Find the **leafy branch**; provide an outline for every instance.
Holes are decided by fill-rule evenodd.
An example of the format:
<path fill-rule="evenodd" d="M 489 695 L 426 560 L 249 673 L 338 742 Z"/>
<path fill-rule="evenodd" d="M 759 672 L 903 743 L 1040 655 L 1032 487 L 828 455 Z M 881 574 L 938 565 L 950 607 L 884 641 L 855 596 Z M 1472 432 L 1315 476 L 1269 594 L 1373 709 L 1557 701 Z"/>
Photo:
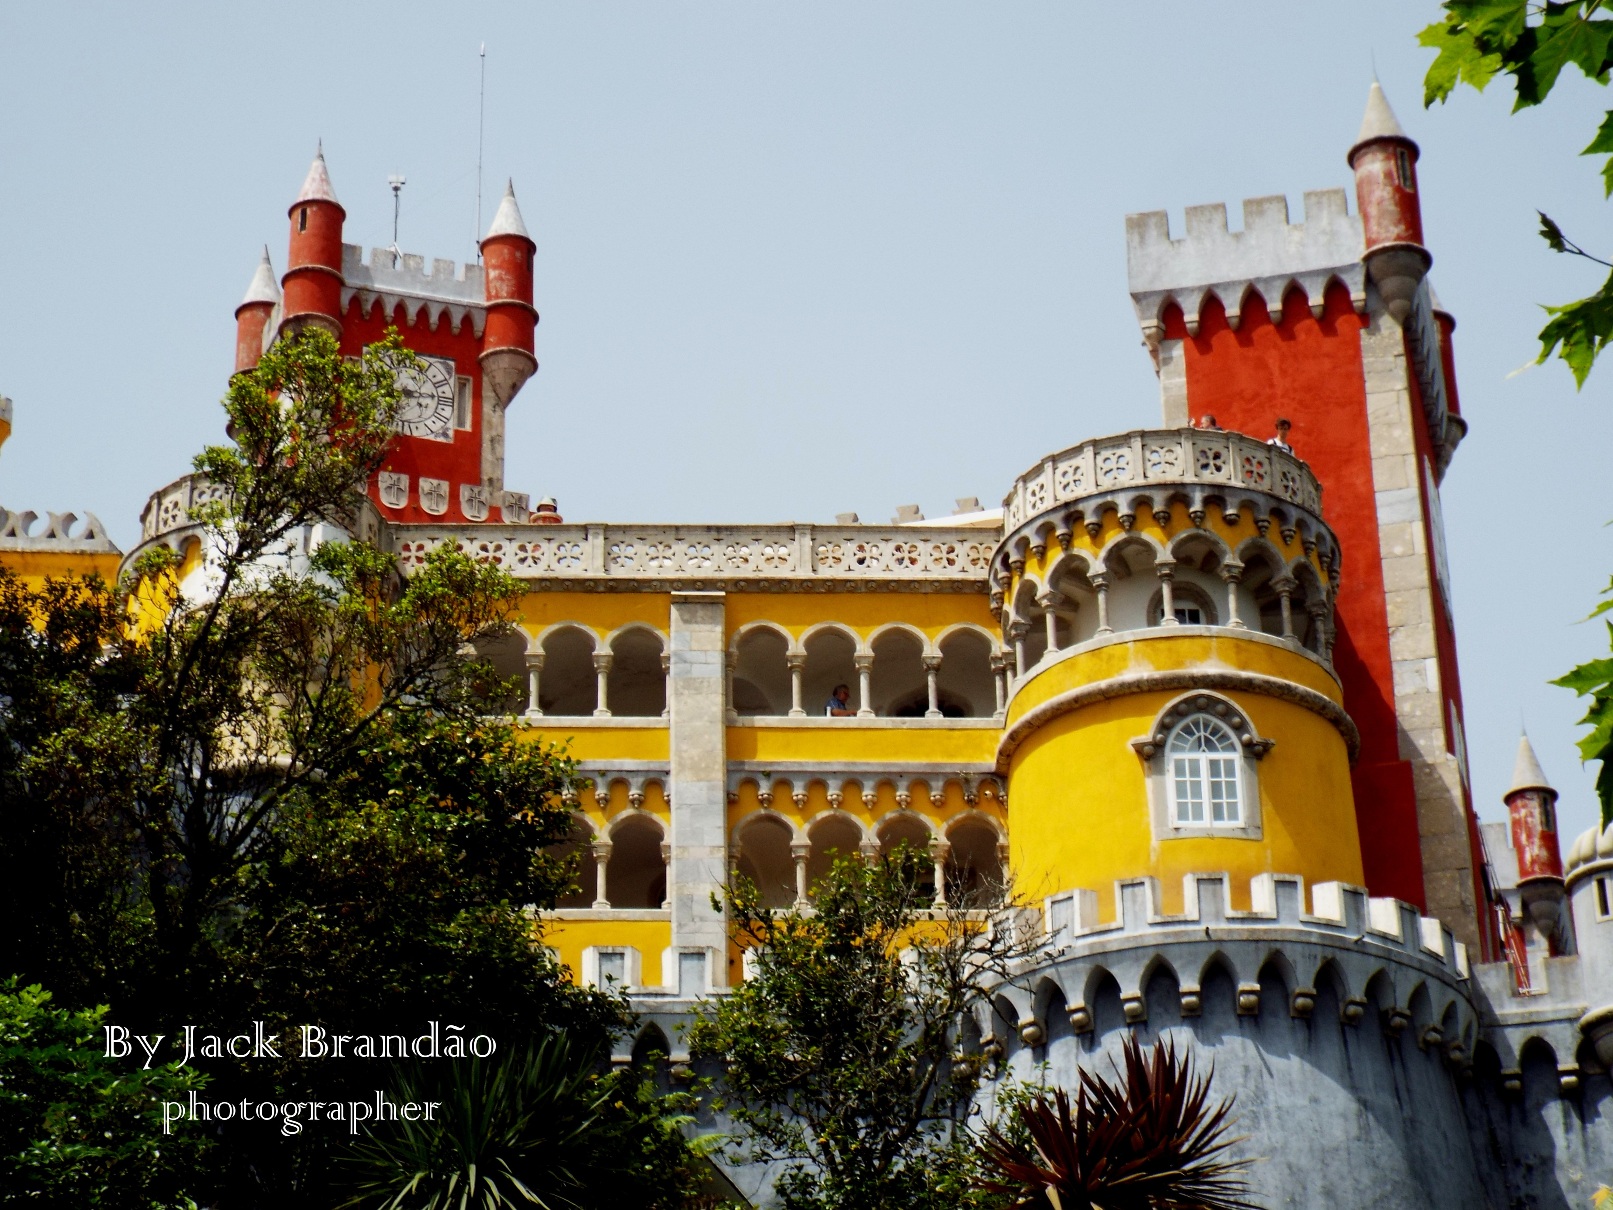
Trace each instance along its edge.
<path fill-rule="evenodd" d="M 1445 0 L 1445 18 L 1423 29 L 1419 43 L 1438 52 L 1425 77 L 1424 106 L 1444 101 L 1463 83 L 1481 92 L 1498 74 L 1512 77 L 1516 94 L 1514 112 L 1543 103 L 1567 66 L 1577 67 L 1586 78 L 1605 86 L 1613 63 L 1613 18 L 1605 15 L 1604 0 L 1569 0 L 1557 3 L 1540 3 L 1529 0 Z M 1581 388 L 1594 363 L 1613 336 L 1613 279 L 1612 275 L 1594 294 L 1567 304 L 1544 307 L 1550 318 L 1539 334 L 1542 347 L 1537 361 L 1543 363 L 1555 352 L 1568 365 Z M 1604 196 L 1613 196 L 1613 113 L 1610 109 L 1582 154 L 1603 156 Z M 1554 252 L 1575 255 L 1610 268 L 1610 262 L 1592 255 L 1564 235 L 1557 224 L 1541 212 L 1541 234 Z"/>

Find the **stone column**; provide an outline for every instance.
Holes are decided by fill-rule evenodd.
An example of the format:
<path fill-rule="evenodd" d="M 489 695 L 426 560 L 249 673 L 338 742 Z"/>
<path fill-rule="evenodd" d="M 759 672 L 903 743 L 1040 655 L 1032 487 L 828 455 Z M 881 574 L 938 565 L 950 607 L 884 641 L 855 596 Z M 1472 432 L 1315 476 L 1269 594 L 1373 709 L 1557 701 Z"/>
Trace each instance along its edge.
<path fill-rule="evenodd" d="M 805 711 L 803 705 L 803 675 L 806 658 L 804 651 L 787 654 L 787 666 L 790 672 L 791 688 L 791 704 L 789 712 L 790 717 L 805 717 Z"/>
<path fill-rule="evenodd" d="M 544 652 L 527 652 L 525 659 L 528 684 L 528 699 L 527 715 L 535 717 L 542 715 L 540 700 L 540 675 L 544 660 Z"/>
<path fill-rule="evenodd" d="M 663 651 L 660 661 L 664 684 L 663 688 L 664 702 L 662 718 L 670 717 L 670 689 L 667 683 L 671 668 L 671 656 L 669 652 Z"/>
<path fill-rule="evenodd" d="M 668 896 L 670 900 L 673 949 L 700 947 L 712 955 L 711 985 L 726 986 L 726 923 L 722 911 L 711 908 L 712 895 L 721 896 L 726 868 L 725 596 L 719 592 L 676 592 L 671 596 L 669 718 L 671 827 Z"/>
<path fill-rule="evenodd" d="M 935 893 L 933 906 L 938 909 L 945 909 L 948 905 L 945 880 L 945 865 L 950 852 L 950 845 L 943 840 L 934 839 L 929 843 L 934 867 Z"/>
<path fill-rule="evenodd" d="M 790 846 L 794 863 L 796 886 L 795 908 L 803 908 L 809 905 L 808 890 L 808 865 L 811 849 L 810 843 L 796 842 Z"/>
<path fill-rule="evenodd" d="M 859 689 L 859 707 L 857 711 L 857 717 L 874 717 L 874 711 L 871 704 L 871 675 L 874 659 L 872 653 L 859 653 L 853 658 L 858 675 Z"/>
<path fill-rule="evenodd" d="M 609 909 L 610 905 L 607 896 L 607 868 L 612 846 L 609 841 L 599 840 L 592 843 L 592 851 L 596 864 L 596 896 L 592 906 L 596 910 Z"/>
<path fill-rule="evenodd" d="M 608 676 L 613 660 L 613 655 L 608 652 L 595 652 L 592 658 L 593 665 L 596 672 L 597 688 L 597 700 L 594 715 L 600 717 L 608 717 L 611 713 L 608 706 Z"/>
<path fill-rule="evenodd" d="M 1238 590 L 1243 570 L 1242 563 L 1228 562 L 1220 569 L 1221 577 L 1227 586 L 1227 626 L 1233 628 L 1247 628 L 1244 622 L 1240 619 L 1238 611 Z"/>
<path fill-rule="evenodd" d="M 926 674 L 928 704 L 925 717 L 932 718 L 942 717 L 938 702 L 938 674 L 941 664 L 941 657 L 937 655 L 928 655 L 923 657 L 923 664 Z"/>
<path fill-rule="evenodd" d="M 1097 636 L 1115 633 L 1109 621 L 1108 604 L 1109 577 L 1101 572 L 1088 577 L 1096 592 L 1098 616 Z"/>
<path fill-rule="evenodd" d="M 1161 625 L 1174 626 L 1180 624 L 1174 615 L 1174 571 L 1175 561 L 1171 559 L 1162 559 L 1156 565 L 1156 572 L 1161 584 L 1162 602 Z"/>
<path fill-rule="evenodd" d="M 670 843 L 663 841 L 660 848 L 665 873 L 666 883 L 663 901 L 661 905 L 663 910 L 668 910 L 671 906 L 670 896 L 671 892 L 671 859 L 672 847 Z"/>
<path fill-rule="evenodd" d="M 731 650 L 724 652 L 724 706 L 725 718 L 728 723 L 736 723 L 738 719 L 735 697 L 734 683 L 737 660 L 737 652 Z"/>
<path fill-rule="evenodd" d="M 1038 606 L 1043 607 L 1047 641 L 1047 649 L 1050 654 L 1060 650 L 1056 609 L 1066 603 L 1064 596 L 1060 593 L 1050 591 L 1037 598 Z"/>
<path fill-rule="evenodd" d="M 1295 640 L 1292 611 L 1292 594 L 1298 584 L 1292 577 L 1280 576 L 1272 579 L 1272 587 L 1278 593 L 1281 613 L 1281 637 L 1290 641 Z"/>
<path fill-rule="evenodd" d="M 1022 676 L 1026 670 L 1026 664 L 1025 637 L 1028 631 L 1028 624 L 1022 621 L 1016 621 L 1010 628 L 1009 632 L 1013 645 L 1014 668 L 1016 676 Z"/>
<path fill-rule="evenodd" d="M 998 653 L 990 656 L 990 665 L 992 672 L 995 702 L 995 714 L 1001 715 L 1005 712 L 1006 700 L 1005 680 L 1006 676 L 1006 660 L 1004 654 Z"/>

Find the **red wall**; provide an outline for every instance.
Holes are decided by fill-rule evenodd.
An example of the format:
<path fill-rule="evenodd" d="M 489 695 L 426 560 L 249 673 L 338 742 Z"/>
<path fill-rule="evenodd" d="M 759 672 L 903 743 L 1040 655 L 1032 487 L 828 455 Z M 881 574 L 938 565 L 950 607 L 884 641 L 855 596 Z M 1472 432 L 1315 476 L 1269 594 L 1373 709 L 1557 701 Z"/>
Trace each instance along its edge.
<path fill-rule="evenodd" d="M 1264 299 L 1250 294 L 1238 330 L 1231 329 L 1222 306 L 1212 298 L 1201 312 L 1198 335 L 1189 337 L 1180 311 L 1172 306 L 1165 315 L 1165 337 L 1183 340 L 1190 413 L 1194 420 L 1211 413 L 1222 427 L 1268 438 L 1279 415 L 1292 421 L 1291 444 L 1323 483 L 1323 516 L 1339 538 L 1343 559 L 1336 613 L 1335 667 L 1344 688 L 1345 707 L 1361 732 L 1361 752 L 1352 774 L 1366 880 L 1371 894 L 1395 896 L 1425 907 L 1415 788 L 1411 764 L 1400 757 L 1360 341 L 1364 321 L 1355 314 L 1347 290 L 1336 282 L 1327 290 L 1322 318 L 1313 318 L 1304 294 L 1296 289 L 1285 296 L 1281 324 L 1271 324 Z"/>
<path fill-rule="evenodd" d="M 375 483 L 371 482 L 370 497 L 388 520 L 410 523 L 458 523 L 466 521 L 460 509 L 459 486 L 482 483 L 482 441 L 480 343 L 468 318 L 457 333 L 446 312 L 434 332 L 429 324 L 430 305 L 422 307 L 411 326 L 401 305 L 388 317 L 377 302 L 367 314 L 361 314 L 356 294 L 343 317 L 342 353 L 357 357 L 366 345 L 381 340 L 389 326 L 396 326 L 406 346 L 421 355 L 453 360 L 458 375 L 472 378 L 471 430 L 456 431 L 451 443 L 397 434 L 382 468 L 410 475 L 410 501 L 404 509 L 389 508 L 380 501 Z M 446 480 L 449 484 L 449 510 L 441 516 L 428 515 L 417 506 L 420 476 Z M 490 509 L 500 502 L 490 500 Z"/>

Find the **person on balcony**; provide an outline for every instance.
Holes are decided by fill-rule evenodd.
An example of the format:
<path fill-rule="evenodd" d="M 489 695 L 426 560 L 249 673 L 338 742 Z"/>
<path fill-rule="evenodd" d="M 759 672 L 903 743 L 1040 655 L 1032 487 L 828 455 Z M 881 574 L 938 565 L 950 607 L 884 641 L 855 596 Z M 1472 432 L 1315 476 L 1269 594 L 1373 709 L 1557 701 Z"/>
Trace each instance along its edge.
<path fill-rule="evenodd" d="M 833 690 L 825 706 L 825 715 L 829 717 L 852 717 L 856 712 L 849 707 L 849 686 L 845 684 L 838 684 Z"/>
<path fill-rule="evenodd" d="M 1291 423 L 1288 419 L 1279 417 L 1275 422 L 1276 434 L 1265 443 L 1280 449 L 1289 454 L 1293 454 L 1294 450 L 1288 439 L 1291 428 Z"/>

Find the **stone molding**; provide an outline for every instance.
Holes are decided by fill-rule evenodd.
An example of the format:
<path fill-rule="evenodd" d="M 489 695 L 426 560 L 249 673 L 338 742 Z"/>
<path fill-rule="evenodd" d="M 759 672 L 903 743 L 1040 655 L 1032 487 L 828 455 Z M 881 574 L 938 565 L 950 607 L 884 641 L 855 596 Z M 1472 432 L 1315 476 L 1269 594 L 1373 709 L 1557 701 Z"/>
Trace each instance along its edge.
<path fill-rule="evenodd" d="M 405 575 L 421 564 L 431 549 L 450 541 L 479 561 L 490 562 L 539 587 L 650 591 L 697 589 L 800 589 L 804 582 L 840 581 L 882 589 L 905 587 L 983 592 L 998 532 L 974 527 L 907 529 L 902 527 L 789 525 L 713 526 L 584 524 L 532 527 L 478 525 L 390 527 L 389 534 Z"/>
<path fill-rule="evenodd" d="M 1338 730 L 1344 740 L 1352 763 L 1359 752 L 1359 732 L 1343 707 L 1313 689 L 1274 676 L 1232 669 L 1197 668 L 1146 672 L 1112 677 L 1065 691 L 1031 709 L 1008 727 L 998 745 L 995 766 L 998 772 L 1006 775 L 1013 752 L 1034 732 L 1055 718 L 1113 698 L 1157 691 L 1180 692 L 1198 690 L 1254 693 L 1299 705 L 1321 716 Z"/>

